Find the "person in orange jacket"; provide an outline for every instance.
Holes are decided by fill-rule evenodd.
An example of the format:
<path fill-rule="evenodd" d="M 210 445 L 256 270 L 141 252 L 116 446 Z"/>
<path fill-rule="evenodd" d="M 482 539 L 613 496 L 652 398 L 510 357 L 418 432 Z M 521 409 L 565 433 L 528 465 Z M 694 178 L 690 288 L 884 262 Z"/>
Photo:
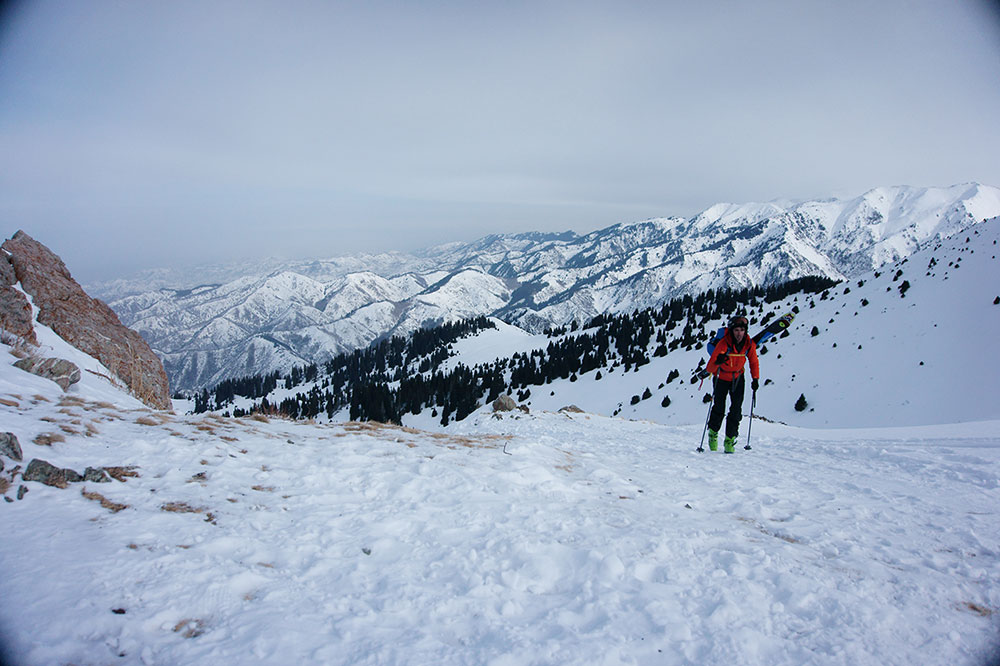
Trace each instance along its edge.
<path fill-rule="evenodd" d="M 744 366 L 749 360 L 751 379 L 751 389 L 755 393 L 759 384 L 759 365 L 755 341 L 747 335 L 748 319 L 738 314 L 731 320 L 724 337 L 716 344 L 705 370 L 714 377 L 713 403 L 708 422 L 709 448 L 713 451 L 718 450 L 718 437 L 725 412 L 726 397 L 729 396 L 731 402 L 726 421 L 724 453 L 734 453 L 741 418 L 745 392 Z"/>

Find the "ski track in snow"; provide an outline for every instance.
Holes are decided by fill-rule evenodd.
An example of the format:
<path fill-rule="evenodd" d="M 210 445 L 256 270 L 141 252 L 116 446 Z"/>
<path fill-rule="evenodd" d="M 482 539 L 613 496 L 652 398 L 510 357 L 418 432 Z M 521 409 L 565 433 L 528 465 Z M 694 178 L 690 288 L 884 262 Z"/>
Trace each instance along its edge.
<path fill-rule="evenodd" d="M 161 426 L 136 423 L 148 411 L 60 402 L 59 388 L 41 379 L 16 377 L 22 388 L 0 381 L 0 392 L 19 406 L 0 407 L 4 429 L 17 433 L 26 454 L 80 470 L 87 465 L 137 465 L 140 476 L 124 482 L 74 484 L 62 491 L 31 482 L 24 500 L 0 503 L 6 537 L 0 551 L 0 625 L 14 664 L 849 664 L 980 663 L 995 645 L 1000 592 L 998 421 L 943 428 L 817 432 L 755 422 L 753 452 L 696 454 L 700 426 L 674 427 L 581 414 L 541 413 L 496 419 L 482 411 L 440 433 L 367 426 L 164 416 Z M 97 436 L 72 435 L 48 448 L 31 443 L 36 434 L 78 421 L 98 429 Z M 80 487 L 130 507 L 114 514 L 81 495 Z M 163 511 L 170 502 L 198 512 Z"/>

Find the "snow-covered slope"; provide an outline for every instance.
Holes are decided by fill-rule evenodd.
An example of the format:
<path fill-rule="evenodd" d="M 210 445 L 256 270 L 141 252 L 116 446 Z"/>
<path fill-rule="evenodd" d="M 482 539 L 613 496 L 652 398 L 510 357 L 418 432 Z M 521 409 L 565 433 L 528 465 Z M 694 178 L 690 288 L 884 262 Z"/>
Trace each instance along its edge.
<path fill-rule="evenodd" d="M 673 296 L 723 287 L 736 288 L 770 284 L 807 275 L 852 278 L 904 258 L 921 247 L 1000 213 L 1000 189 L 972 184 L 941 188 L 881 187 L 854 199 L 775 204 L 715 205 L 690 220 L 667 218 L 617 225 L 591 233 L 493 235 L 472 243 L 452 243 L 412 255 L 394 254 L 264 266 L 269 270 L 233 278 L 233 269 L 216 269 L 166 286 L 168 277 L 160 273 L 134 283 L 130 294 L 121 282 L 91 288 L 108 301 L 126 324 L 140 330 L 163 359 L 175 389 L 213 385 L 221 379 L 320 361 L 339 352 L 362 347 L 385 335 L 405 334 L 423 326 L 481 314 L 492 315 L 536 333 L 551 324 L 582 321 L 602 312 L 625 312 L 658 304 Z"/>
<path fill-rule="evenodd" d="M 24 449 L 24 464 L 4 458 L 3 479 L 12 481 L 0 503 L 4 537 L 0 542 L 0 661 L 21 666 L 60 664 L 535 664 L 957 665 L 979 665 L 997 653 L 1000 565 L 1000 422 L 862 431 L 804 429 L 759 422 L 753 451 L 730 456 L 693 453 L 701 423 L 672 426 L 585 414 L 536 412 L 498 419 L 483 411 L 441 433 L 357 423 L 329 425 L 154 413 L 92 375 L 65 394 L 53 383 L 18 371 L 0 345 L 0 430 L 15 433 Z M 16 472 L 34 457 L 81 471 L 88 466 L 126 467 L 125 481 L 74 483 L 64 490 L 21 480 Z M 32 441 L 48 431 L 65 439 L 43 446 Z M 904 376 L 891 374 L 892 388 L 903 390 Z M 894 403 L 901 424 L 908 412 Z"/>
<path fill-rule="evenodd" d="M 765 313 L 799 310 L 789 336 L 765 345 L 756 413 L 772 420 L 805 427 L 855 427 L 932 424 L 1000 418 L 1000 376 L 985 355 L 1000 328 L 1000 287 L 997 279 L 1000 274 L 1000 217 L 964 230 L 963 234 L 939 241 L 901 261 L 856 276 L 829 290 L 827 297 L 798 295 L 783 301 L 747 308 L 751 317 L 759 320 Z M 704 421 L 707 407 L 701 399 L 707 387 L 687 381 L 706 356 L 703 348 L 678 349 L 663 357 L 654 357 L 655 335 L 647 351 L 652 362 L 624 373 L 622 367 L 601 367 L 574 380 L 558 379 L 542 386 L 531 386 L 530 409 L 554 410 L 574 404 L 589 412 L 677 424 Z M 469 367 L 537 349 L 544 349 L 554 340 L 503 324 L 455 344 L 445 370 L 461 363 Z M 404 423 L 428 428 L 436 420 L 428 414 L 404 416 Z M 793 408 L 799 396 L 803 394 L 811 407 L 800 413 Z M 704 332 L 711 333 L 725 322 L 721 318 L 704 323 Z M 631 396 L 641 396 L 648 387 L 652 397 L 631 405 Z M 681 377 L 665 384 L 672 370 L 677 370 Z M 669 397 L 669 407 L 660 406 Z"/>

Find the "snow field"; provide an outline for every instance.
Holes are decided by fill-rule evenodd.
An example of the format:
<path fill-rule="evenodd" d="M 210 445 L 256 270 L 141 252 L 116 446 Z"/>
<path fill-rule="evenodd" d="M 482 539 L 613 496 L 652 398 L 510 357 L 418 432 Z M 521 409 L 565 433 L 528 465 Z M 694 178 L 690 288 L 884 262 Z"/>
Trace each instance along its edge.
<path fill-rule="evenodd" d="M 74 484 L 62 490 L 31 483 L 24 500 L 0 503 L 8 538 L 2 547 L 0 624 L 14 663 L 511 664 L 976 664 L 993 647 L 1000 605 L 997 514 L 1000 503 L 997 423 L 965 424 L 952 435 L 946 427 L 859 431 L 809 431 L 755 422 L 753 452 L 694 454 L 701 426 L 672 427 L 582 414 L 542 413 L 495 419 L 484 411 L 437 433 L 367 424 L 332 425 L 160 415 L 119 405 L 63 399 L 57 386 L 38 383 L 2 412 L 3 429 L 17 433 L 26 454 L 61 466 L 136 465 L 139 476 L 123 482 Z M 94 424 L 98 435 L 70 435 L 49 447 L 31 443 L 35 433 L 77 421 Z M 80 489 L 129 507 L 113 514 Z"/>

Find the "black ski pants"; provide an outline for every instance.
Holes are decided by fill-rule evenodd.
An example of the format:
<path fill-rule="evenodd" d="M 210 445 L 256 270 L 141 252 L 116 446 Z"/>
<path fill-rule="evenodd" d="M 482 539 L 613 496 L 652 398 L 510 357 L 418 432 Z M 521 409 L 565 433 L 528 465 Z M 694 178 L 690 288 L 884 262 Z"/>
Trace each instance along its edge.
<path fill-rule="evenodd" d="M 718 432 L 722 424 L 726 403 L 727 395 L 731 402 L 729 411 L 726 420 L 725 437 L 737 438 L 742 415 L 742 406 L 745 394 L 745 376 L 741 374 L 732 381 L 716 379 L 714 383 L 713 403 L 708 422 L 708 427 L 712 430 Z"/>

